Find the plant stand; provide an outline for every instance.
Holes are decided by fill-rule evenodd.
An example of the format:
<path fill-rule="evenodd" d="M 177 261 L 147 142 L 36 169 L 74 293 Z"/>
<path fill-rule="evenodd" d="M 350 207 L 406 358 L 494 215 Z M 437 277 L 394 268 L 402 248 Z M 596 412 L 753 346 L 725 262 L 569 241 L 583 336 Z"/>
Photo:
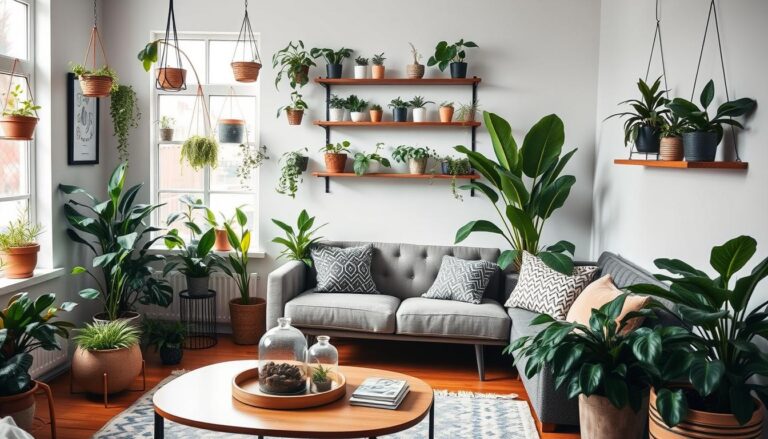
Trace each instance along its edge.
<path fill-rule="evenodd" d="M 204 349 L 212 347 L 216 345 L 218 340 L 216 329 L 217 322 L 216 315 L 216 291 L 209 289 L 207 294 L 191 296 L 188 291 L 184 290 L 179 293 L 180 301 L 180 319 L 187 332 L 184 342 L 184 349 Z"/>
<path fill-rule="evenodd" d="M 50 425 L 51 433 L 51 439 L 57 439 L 56 429 L 56 425 L 55 410 L 53 400 L 52 391 L 48 385 L 40 381 L 36 381 L 38 389 L 35 392 L 36 395 L 42 393 L 45 395 L 48 406 L 49 412 L 49 422 L 47 422 L 43 419 L 39 417 L 35 417 L 34 419 L 41 422 L 44 426 L 46 424 Z"/>
<path fill-rule="evenodd" d="M 108 384 L 108 372 L 103 372 L 103 395 L 104 407 L 108 409 L 108 397 L 109 393 Z M 127 391 L 136 392 L 142 392 L 146 391 L 146 377 L 145 360 L 142 360 L 141 374 L 142 380 L 142 389 L 127 389 Z M 72 375 L 70 373 L 70 394 L 82 394 L 88 392 L 76 391 L 74 389 L 74 383 L 72 379 Z M 50 389 L 47 391 L 50 392 Z"/>

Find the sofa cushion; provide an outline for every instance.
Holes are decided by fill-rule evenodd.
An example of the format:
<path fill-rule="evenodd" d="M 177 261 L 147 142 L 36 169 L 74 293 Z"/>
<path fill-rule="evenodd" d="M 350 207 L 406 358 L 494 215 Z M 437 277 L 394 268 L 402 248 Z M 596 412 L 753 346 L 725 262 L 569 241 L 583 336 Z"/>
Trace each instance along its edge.
<path fill-rule="evenodd" d="M 455 338 L 470 338 L 496 340 L 507 340 L 510 324 L 509 319 L 502 306 L 496 301 L 484 298 L 480 304 L 472 304 L 461 302 L 417 297 L 404 300 L 397 311 L 397 333 L 404 335 L 431 336 Z"/>
<path fill-rule="evenodd" d="M 498 265 L 492 262 L 481 260 L 469 261 L 445 255 L 443 259 L 437 278 L 430 288 L 422 297 L 435 299 L 452 300 L 475 304 L 480 304 L 486 287 L 498 269 Z"/>
<path fill-rule="evenodd" d="M 399 299 L 393 296 L 365 294 L 341 293 L 318 293 L 314 290 L 310 290 L 287 302 L 285 308 L 285 316 L 291 318 L 293 326 L 302 327 L 356 331 L 376 333 L 395 333 L 395 314 L 400 303 Z"/>
<path fill-rule="evenodd" d="M 593 311 L 624 294 L 624 292 L 616 287 L 612 281 L 610 273 L 605 275 L 588 285 L 576 299 L 567 314 L 566 320 L 588 326 Z M 646 306 L 651 298 L 646 296 L 636 295 L 627 295 L 621 312 L 616 319 L 617 325 L 630 312 L 638 311 Z M 627 322 L 620 332 L 623 334 L 630 333 L 642 325 L 645 317 L 635 317 Z"/>
<path fill-rule="evenodd" d="M 371 262 L 374 250 L 370 244 L 359 247 L 339 248 L 320 244 L 311 247 L 311 256 L 317 271 L 317 291 L 335 293 L 362 293 L 379 294 L 371 275 Z"/>
<path fill-rule="evenodd" d="M 511 325 L 510 340 L 513 341 L 524 336 L 535 336 L 548 325 L 536 325 L 532 326 L 531 323 L 539 314 L 539 313 L 520 308 L 513 308 L 507 308 L 507 313 L 511 321 Z"/>

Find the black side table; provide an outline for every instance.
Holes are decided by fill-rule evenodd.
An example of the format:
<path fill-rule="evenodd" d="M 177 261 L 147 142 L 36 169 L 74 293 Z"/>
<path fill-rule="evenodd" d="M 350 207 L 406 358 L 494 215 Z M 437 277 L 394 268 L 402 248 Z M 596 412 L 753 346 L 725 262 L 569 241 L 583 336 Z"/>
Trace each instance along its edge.
<path fill-rule="evenodd" d="M 201 295 L 189 295 L 188 290 L 184 290 L 179 293 L 180 301 L 180 319 L 182 324 L 186 330 L 186 335 L 184 345 L 184 349 L 203 349 L 212 347 L 217 344 L 216 321 L 216 291 L 209 289 L 207 294 Z"/>

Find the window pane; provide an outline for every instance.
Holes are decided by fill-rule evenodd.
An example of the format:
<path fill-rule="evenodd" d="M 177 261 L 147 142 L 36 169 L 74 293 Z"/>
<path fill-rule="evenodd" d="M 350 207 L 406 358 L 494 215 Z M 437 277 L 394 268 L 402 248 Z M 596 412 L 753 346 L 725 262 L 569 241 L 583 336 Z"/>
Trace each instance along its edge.
<path fill-rule="evenodd" d="M 160 117 L 166 116 L 174 118 L 175 122 L 174 140 L 180 141 L 188 138 L 190 134 L 203 133 L 202 129 L 191 125 L 193 108 L 195 103 L 195 96 L 183 95 L 159 95 L 159 112 Z M 192 127 L 192 133 L 189 132 Z"/>
<path fill-rule="evenodd" d="M 256 126 L 257 98 L 252 96 L 238 96 L 234 97 L 222 96 L 210 96 L 212 124 L 215 130 L 218 129 L 217 124 L 219 119 L 243 119 L 246 123 L 246 130 L 249 142 L 255 142 L 256 136 Z"/>
<path fill-rule="evenodd" d="M 182 56 L 182 61 L 188 71 L 187 74 L 187 84 L 198 84 L 195 75 L 191 66 L 188 65 L 190 61 L 203 84 L 207 83 L 205 48 L 205 42 L 201 40 L 185 40 L 179 39 L 179 46 L 189 59 L 189 61 Z M 169 55 L 175 55 L 174 52 L 170 52 Z"/>
<path fill-rule="evenodd" d="M 203 190 L 204 180 L 203 171 L 194 171 L 188 164 L 180 162 L 180 153 L 182 145 L 178 144 L 160 144 L 158 156 L 159 174 L 159 190 L 173 189 L 178 190 L 182 189 L 191 190 Z"/>
<path fill-rule="evenodd" d="M 210 41 L 210 84 L 237 84 L 232 73 L 231 64 L 236 45 L 236 41 Z M 242 50 L 243 45 L 241 44 L 237 47 L 238 51 Z"/>
<path fill-rule="evenodd" d="M 180 202 L 180 198 L 186 195 L 196 198 L 203 198 L 203 193 L 190 193 L 186 194 L 178 193 L 159 193 L 159 204 L 165 204 L 159 209 L 158 222 L 156 225 L 162 227 L 166 225 L 166 220 L 171 213 L 184 212 L 186 211 L 186 206 Z M 194 215 L 195 223 L 204 228 L 205 224 L 202 214 L 205 213 L 200 210 L 196 210 Z M 173 225 L 181 231 L 184 236 L 187 236 L 185 227 L 178 222 Z"/>
<path fill-rule="evenodd" d="M 12 221 L 17 219 L 21 213 L 26 212 L 28 208 L 28 202 L 27 198 L 22 200 L 6 201 L 0 201 L 0 227 L 4 228 Z"/>
<path fill-rule="evenodd" d="M 242 191 L 252 187 L 251 181 L 242 186 L 240 180 L 237 174 L 237 168 L 241 161 L 240 156 L 240 146 L 232 144 L 221 144 L 219 150 L 219 163 L 217 168 L 211 170 L 211 190 L 222 191 Z M 254 170 L 251 174 L 251 180 L 255 180 L 256 175 L 258 171 Z"/>
<path fill-rule="evenodd" d="M 14 0 L 0 0 L 0 54 L 13 58 L 28 59 L 28 18 L 27 5 Z"/>
<path fill-rule="evenodd" d="M 20 141 L 16 141 L 0 140 L 0 195 L 20 195 L 28 193 L 28 142 Z M 0 224 L 5 224 L 1 221 Z"/>
<path fill-rule="evenodd" d="M 253 232 L 255 229 L 256 207 L 256 196 L 249 194 L 227 194 L 213 193 L 210 197 L 210 207 L 218 216 L 219 212 L 230 218 L 235 212 L 235 208 L 240 208 L 249 217 L 248 228 Z M 253 240 L 251 248 L 256 250 L 257 244 Z"/>

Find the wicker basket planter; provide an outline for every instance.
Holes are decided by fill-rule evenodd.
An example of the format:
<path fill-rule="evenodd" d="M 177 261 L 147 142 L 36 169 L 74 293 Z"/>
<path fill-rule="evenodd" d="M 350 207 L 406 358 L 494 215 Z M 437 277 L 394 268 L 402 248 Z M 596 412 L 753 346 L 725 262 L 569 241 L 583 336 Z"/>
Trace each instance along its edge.
<path fill-rule="evenodd" d="M 257 81 L 262 64 L 250 61 L 239 61 L 231 63 L 234 77 L 237 82 L 241 82 L 248 83 Z"/>
<path fill-rule="evenodd" d="M 113 78 L 108 76 L 83 75 L 79 77 L 80 85 L 84 96 L 89 97 L 105 97 L 110 95 L 113 83 Z"/>

